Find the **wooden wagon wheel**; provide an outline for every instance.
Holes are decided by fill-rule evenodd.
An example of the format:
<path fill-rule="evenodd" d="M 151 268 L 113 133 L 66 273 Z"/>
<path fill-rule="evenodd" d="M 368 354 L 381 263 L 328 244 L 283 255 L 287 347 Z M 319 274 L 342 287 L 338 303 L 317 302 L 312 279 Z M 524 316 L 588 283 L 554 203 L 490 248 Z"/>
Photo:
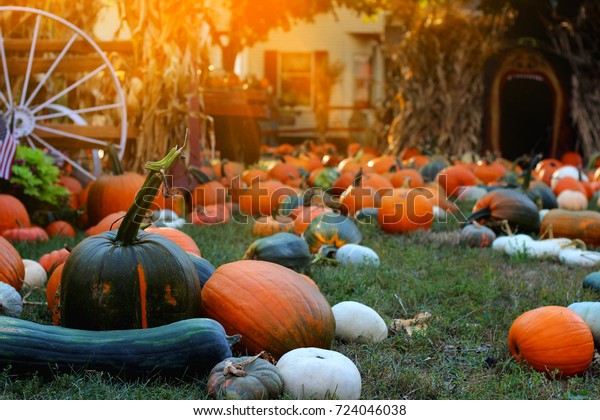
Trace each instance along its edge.
<path fill-rule="evenodd" d="M 127 124 L 126 103 L 117 73 L 103 51 L 93 39 L 73 24 L 53 14 L 34 8 L 14 6 L 1 6 L 0 11 L 0 115 L 8 124 L 13 135 L 20 143 L 39 148 L 56 158 L 70 163 L 76 172 L 89 180 L 94 179 L 100 174 L 98 151 L 106 149 L 112 143 L 120 158 L 124 155 L 127 138 Z"/>

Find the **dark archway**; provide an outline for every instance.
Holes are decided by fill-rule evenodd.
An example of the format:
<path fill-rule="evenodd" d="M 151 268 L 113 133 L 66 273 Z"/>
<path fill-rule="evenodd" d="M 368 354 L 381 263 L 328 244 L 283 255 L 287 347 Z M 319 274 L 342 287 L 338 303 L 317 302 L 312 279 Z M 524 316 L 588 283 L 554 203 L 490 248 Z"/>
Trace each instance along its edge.
<path fill-rule="evenodd" d="M 539 153 L 546 154 L 551 148 L 554 95 L 550 86 L 544 82 L 543 78 L 538 76 L 531 76 L 527 77 L 517 77 L 509 78 L 504 84 L 501 92 L 500 119 L 500 143 L 502 156 L 510 160 L 516 159 L 524 155 L 531 155 Z"/>

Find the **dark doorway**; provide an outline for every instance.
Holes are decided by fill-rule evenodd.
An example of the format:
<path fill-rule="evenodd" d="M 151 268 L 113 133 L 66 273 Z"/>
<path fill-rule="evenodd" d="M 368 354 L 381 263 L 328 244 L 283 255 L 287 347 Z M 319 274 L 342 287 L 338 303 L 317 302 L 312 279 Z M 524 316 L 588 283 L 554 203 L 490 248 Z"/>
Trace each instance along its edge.
<path fill-rule="evenodd" d="M 500 141 L 502 156 L 512 161 L 524 155 L 541 153 L 547 157 L 551 149 L 553 110 L 553 95 L 551 87 L 545 82 L 541 76 L 528 75 L 523 77 L 508 76 L 501 93 L 500 120 Z"/>

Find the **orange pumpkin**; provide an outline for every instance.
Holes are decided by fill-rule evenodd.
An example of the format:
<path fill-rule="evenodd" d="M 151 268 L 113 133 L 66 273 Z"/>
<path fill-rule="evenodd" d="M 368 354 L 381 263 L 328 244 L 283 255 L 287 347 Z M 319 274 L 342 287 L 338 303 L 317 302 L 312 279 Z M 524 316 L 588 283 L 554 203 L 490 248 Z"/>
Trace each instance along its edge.
<path fill-rule="evenodd" d="M 550 374 L 557 370 L 560 376 L 567 377 L 583 373 L 591 364 L 594 354 L 594 346 L 593 337 L 589 327 L 582 318 L 569 308 L 558 306 L 545 306 L 528 311 L 519 316 L 513 323 L 508 333 L 508 347 L 515 360 L 529 364 L 533 369 Z"/>
<path fill-rule="evenodd" d="M 213 204 L 202 207 L 195 208 L 187 217 L 187 221 L 195 225 L 199 226 L 219 224 L 228 223 L 231 218 L 230 207 L 224 204 Z"/>
<path fill-rule="evenodd" d="M 112 213 L 106 216 L 97 224 L 89 228 L 85 231 L 86 235 L 91 236 L 110 230 L 117 229 L 120 225 L 126 213 L 125 211 L 117 211 L 119 212 Z"/>
<path fill-rule="evenodd" d="M 198 185 L 194 190 L 192 194 L 192 208 L 199 206 L 204 206 L 216 204 L 224 204 L 227 200 L 227 189 L 221 182 L 215 181 L 208 181 L 208 182 Z"/>
<path fill-rule="evenodd" d="M 410 168 L 400 169 L 393 172 L 388 172 L 387 177 L 394 188 L 398 188 L 405 187 L 407 182 L 409 188 L 417 188 L 425 186 L 424 180 L 422 176 L 417 170 Z"/>
<path fill-rule="evenodd" d="M 11 242 L 37 242 L 48 241 L 49 239 L 48 235 L 44 229 L 38 226 L 31 226 L 27 227 L 21 227 L 4 230 L 2 233 L 2 236 Z"/>
<path fill-rule="evenodd" d="M 276 217 L 268 216 L 260 217 L 254 222 L 252 231 L 254 235 L 261 236 L 261 237 L 270 236 L 277 233 L 284 232 L 292 232 L 294 227 L 294 220 L 289 217 L 277 215 Z"/>
<path fill-rule="evenodd" d="M 58 326 L 59 322 L 60 312 L 59 313 L 60 305 L 60 284 L 64 267 L 64 263 L 62 263 L 57 266 L 50 276 L 47 283 L 46 288 L 46 296 L 48 307 L 52 320 L 52 324 Z"/>
<path fill-rule="evenodd" d="M 20 291 L 24 283 L 25 269 L 22 259 L 18 252 L 9 241 L 0 236 L 0 281 L 11 285 L 15 290 Z"/>
<path fill-rule="evenodd" d="M 405 195 L 394 195 L 382 197 L 382 204 L 378 211 L 378 220 L 380 228 L 386 232 L 391 233 L 404 233 L 420 229 L 429 230 L 434 222 L 433 204 L 430 196 L 419 190 L 414 189 Z"/>
<path fill-rule="evenodd" d="M 0 194 L 0 234 L 5 230 L 15 228 L 22 226 L 26 227 L 30 225 L 30 219 L 26 208 L 22 202 L 14 196 L 6 194 Z"/>
<path fill-rule="evenodd" d="M 186 251 L 201 257 L 201 252 L 198 246 L 192 237 L 182 231 L 178 229 L 167 227 L 147 227 L 144 232 L 160 234 L 170 239 L 177 244 Z"/>
<path fill-rule="evenodd" d="M 555 237 L 563 237 L 582 240 L 586 245 L 596 247 L 600 246 L 600 213 L 592 210 L 579 211 L 560 209 L 552 209 L 543 217 L 539 230 L 540 234 L 547 232 L 551 229 Z"/>
<path fill-rule="evenodd" d="M 205 317 L 211 318 L 222 324 L 228 334 L 241 334 L 240 350 L 254 355 L 264 350 L 277 359 L 290 350 L 302 347 L 316 347 L 329 349 L 333 342 L 335 330 L 335 320 L 330 306 L 326 299 L 316 287 L 295 271 L 274 263 L 255 260 L 243 260 L 220 265 L 202 288 L 202 310 Z"/>
<path fill-rule="evenodd" d="M 459 193 L 460 189 L 459 187 L 466 186 L 474 186 L 478 184 L 478 179 L 474 174 L 467 166 L 459 165 L 453 165 L 443 169 L 436 175 L 435 180 L 446 192 L 448 197 L 454 197 Z"/>
<path fill-rule="evenodd" d="M 56 267 L 64 262 L 68 256 L 71 251 L 67 248 L 62 248 L 42 255 L 38 261 L 38 262 L 45 270 L 49 275 L 53 272 Z"/>
<path fill-rule="evenodd" d="M 278 208 L 280 199 L 284 196 L 291 196 L 296 194 L 292 188 L 276 180 L 268 180 L 263 182 L 257 182 L 246 188 L 242 188 L 239 193 L 239 213 L 245 216 L 267 216 L 272 214 L 272 212 Z"/>
<path fill-rule="evenodd" d="M 52 222 L 45 227 L 45 230 L 49 237 L 53 237 L 57 236 L 62 237 L 75 237 L 76 233 L 75 230 L 71 224 L 65 221 L 58 220 L 53 222 Z"/>
<path fill-rule="evenodd" d="M 121 211 L 126 211 L 133 203 L 137 192 L 141 187 L 144 182 L 145 176 L 134 172 L 122 172 L 118 165 L 114 175 L 108 174 L 103 175 L 90 183 L 90 187 L 87 193 L 87 201 L 86 205 L 88 217 L 88 222 L 93 225 L 97 224 L 105 217 L 113 213 Z"/>

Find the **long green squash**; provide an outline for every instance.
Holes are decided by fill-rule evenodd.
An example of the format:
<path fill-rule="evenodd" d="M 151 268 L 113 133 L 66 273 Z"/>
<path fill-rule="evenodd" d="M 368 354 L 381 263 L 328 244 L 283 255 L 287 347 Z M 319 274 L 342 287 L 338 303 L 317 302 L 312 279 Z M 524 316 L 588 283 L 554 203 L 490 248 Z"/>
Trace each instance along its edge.
<path fill-rule="evenodd" d="M 164 376 L 204 375 L 210 371 L 216 364 L 232 355 L 231 346 L 239 340 L 239 336 L 227 336 L 221 324 L 211 319 L 203 318 L 193 318 L 153 328 L 103 331 L 81 330 L 40 324 L 25 320 L 15 318 L 0 316 L 0 369 L 11 367 L 11 372 L 21 373 L 34 372 L 45 374 L 83 370 L 105 371 L 125 377 L 134 377 L 159 373 Z"/>

